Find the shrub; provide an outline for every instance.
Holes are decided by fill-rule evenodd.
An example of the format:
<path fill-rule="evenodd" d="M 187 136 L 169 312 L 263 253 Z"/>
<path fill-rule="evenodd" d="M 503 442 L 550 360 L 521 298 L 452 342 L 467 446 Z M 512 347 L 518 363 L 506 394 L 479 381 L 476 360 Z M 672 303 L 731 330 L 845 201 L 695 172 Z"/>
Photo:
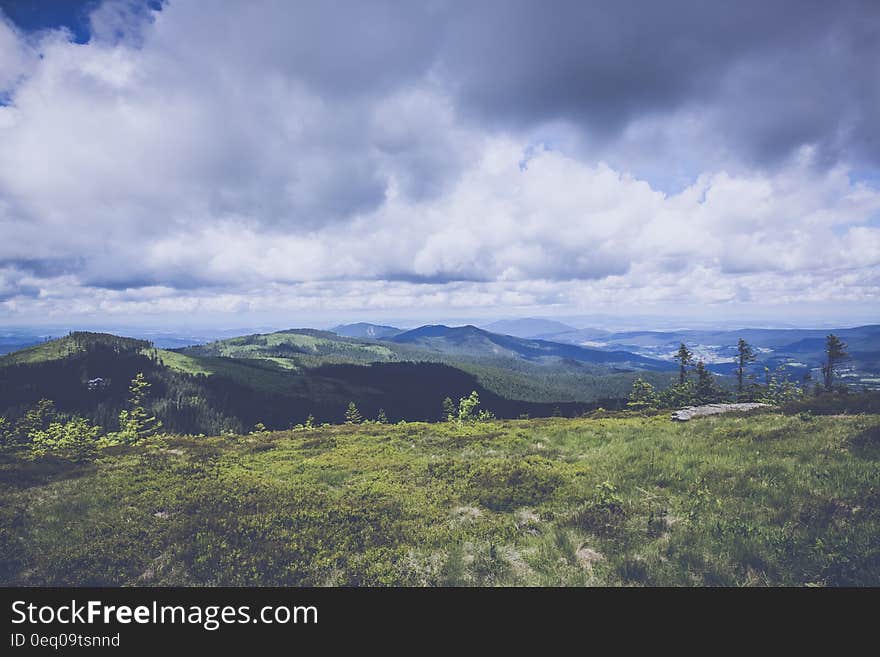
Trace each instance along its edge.
<path fill-rule="evenodd" d="M 459 400 L 458 411 L 458 421 L 461 423 L 477 420 L 477 408 L 480 403 L 479 396 L 476 391 L 473 391 L 468 397 L 463 397 Z"/>
<path fill-rule="evenodd" d="M 555 470 L 552 462 L 540 456 L 529 456 L 521 460 L 508 460 L 496 459 L 487 461 L 481 464 L 471 473 L 470 484 L 474 487 L 479 503 L 494 511 L 502 511 L 524 506 L 531 506 L 541 503 L 550 497 L 563 480 Z"/>
<path fill-rule="evenodd" d="M 619 495 L 616 487 L 610 482 L 606 480 L 596 485 L 592 499 L 574 513 L 567 523 L 589 533 L 600 534 L 607 534 L 613 532 L 625 517 L 623 506 L 623 500 Z"/>
<path fill-rule="evenodd" d="M 94 456 L 101 427 L 91 425 L 84 418 L 76 417 L 66 422 L 53 422 L 44 430 L 35 430 L 29 436 L 32 443 L 32 452 L 34 456 L 44 456 L 50 452 L 67 458 L 74 461 L 86 461 Z"/>
<path fill-rule="evenodd" d="M 790 378 L 790 373 L 786 370 L 784 364 L 771 373 L 769 368 L 765 368 L 767 385 L 757 389 L 756 401 L 779 406 L 802 399 L 804 395 L 804 389 Z"/>
<path fill-rule="evenodd" d="M 783 412 L 787 414 L 798 414 L 804 412 L 809 412 L 815 415 L 828 415 L 846 413 L 880 413 L 880 392 L 868 391 L 860 393 L 839 394 L 825 393 L 812 397 L 805 397 L 789 401 L 782 405 Z"/>
<path fill-rule="evenodd" d="M 39 400 L 33 407 L 29 408 L 7 432 L 4 439 L 9 444 L 23 444 L 29 442 L 34 432 L 47 430 L 51 423 L 58 421 L 59 417 L 53 401 L 44 398 Z"/>

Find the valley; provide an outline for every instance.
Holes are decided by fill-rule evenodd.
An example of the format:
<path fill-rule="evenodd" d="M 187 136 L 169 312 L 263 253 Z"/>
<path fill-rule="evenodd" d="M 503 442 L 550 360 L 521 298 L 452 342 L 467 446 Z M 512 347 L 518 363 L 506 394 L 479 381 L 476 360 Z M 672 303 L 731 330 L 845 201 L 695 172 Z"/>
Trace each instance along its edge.
<path fill-rule="evenodd" d="M 155 348 L 150 342 L 104 334 L 79 332 L 0 357 L 0 415 L 13 418 L 43 397 L 53 400 L 61 411 L 80 414 L 105 427 L 115 425 L 115 417 L 126 403 L 129 381 L 140 371 L 154 386 L 151 408 L 167 428 L 176 432 L 213 434 L 245 431 L 258 423 L 273 429 L 285 429 L 312 416 L 319 422 L 341 423 L 347 403 L 354 401 L 368 417 L 376 417 L 381 408 L 390 420 L 438 420 L 442 415 L 442 401 L 447 397 L 457 399 L 477 390 L 487 408 L 500 417 L 574 415 L 602 406 L 621 407 L 635 377 L 641 374 L 664 386 L 672 365 L 629 354 L 599 352 L 569 345 L 512 339 L 469 328 L 464 331 L 431 329 L 431 335 L 404 333 L 393 341 L 365 340 L 307 329 L 237 337 L 175 350 Z M 90 390 L 88 381 L 101 378 L 101 387 Z"/>

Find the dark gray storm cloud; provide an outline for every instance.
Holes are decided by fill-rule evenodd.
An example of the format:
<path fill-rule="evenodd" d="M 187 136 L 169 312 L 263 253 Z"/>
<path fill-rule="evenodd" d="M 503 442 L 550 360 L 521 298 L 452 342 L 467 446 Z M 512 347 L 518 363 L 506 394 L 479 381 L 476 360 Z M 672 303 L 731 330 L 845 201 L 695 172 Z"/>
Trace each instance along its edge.
<path fill-rule="evenodd" d="M 880 148 L 875 129 L 880 113 L 880 4 L 872 1 L 840 2 L 815 1 L 655 2 L 618 1 L 614 2 L 493 0 L 465 4 L 447 27 L 439 59 L 461 102 L 487 121 L 506 121 L 521 125 L 561 119 L 575 123 L 593 139 L 613 139 L 631 120 L 694 106 L 710 113 L 730 148 L 759 162 L 778 161 L 803 144 L 817 144 L 829 160 L 856 156 L 874 164 L 880 163 Z"/>
<path fill-rule="evenodd" d="M 450 0 L 419 3 L 382 2 L 282 3 L 276 6 L 283 18 L 265 22 L 262 12 L 204 12 L 203 29 L 225 35 L 225 47 L 242 52 L 241 67 L 269 67 L 297 77 L 321 94 L 342 99 L 359 95 L 374 96 L 421 82 L 428 73 L 455 94 L 458 107 L 483 123 L 521 127 L 557 120 L 570 121 L 594 141 L 612 141 L 631 121 L 694 106 L 710 115 L 726 146 L 747 159 L 775 163 L 803 144 L 817 145 L 828 162 L 854 157 L 875 165 L 880 163 L 880 146 L 874 128 L 880 115 L 880 6 L 876 1 L 752 0 L 733 2 L 671 0 L 666 2 L 557 0 L 486 0 L 471 2 Z"/>
<path fill-rule="evenodd" d="M 880 6 L 875 0 L 747 0 L 736 2 L 673 0 L 667 2 L 556 0 L 548 3 L 529 0 L 435 1 L 418 3 L 385 2 L 271 3 L 273 21 L 260 11 L 205 11 L 196 5 L 181 10 L 201 13 L 201 29 L 222 38 L 224 48 L 239 54 L 234 63 L 245 71 L 257 68 L 295 77 L 323 96 L 350 103 L 423 83 L 427 77 L 455 95 L 458 110 L 482 125 L 526 127 L 559 120 L 572 123 L 590 143 L 612 142 L 627 125 L 642 118 L 693 108 L 709 119 L 723 147 L 752 162 L 773 164 L 804 144 L 816 146 L 826 163 L 853 158 L 872 165 L 880 164 L 880 145 L 874 127 L 880 117 Z M 181 48 L 185 35 L 172 35 L 174 48 Z"/>

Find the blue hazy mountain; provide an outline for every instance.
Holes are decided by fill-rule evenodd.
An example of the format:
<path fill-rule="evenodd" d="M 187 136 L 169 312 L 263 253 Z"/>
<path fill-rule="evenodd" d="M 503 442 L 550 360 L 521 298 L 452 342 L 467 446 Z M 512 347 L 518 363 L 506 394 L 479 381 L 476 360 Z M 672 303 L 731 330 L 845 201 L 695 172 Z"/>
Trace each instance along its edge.
<path fill-rule="evenodd" d="M 402 329 L 390 326 L 380 325 L 362 322 L 339 325 L 330 330 L 332 332 L 342 337 L 376 339 L 387 338 L 403 332 Z"/>
<path fill-rule="evenodd" d="M 501 417 L 548 416 L 557 411 L 573 416 L 597 407 L 621 408 L 635 376 L 647 376 L 660 385 L 670 380 L 670 365 L 631 354 L 585 350 L 576 346 L 529 341 L 490 333 L 471 327 L 425 327 L 408 333 L 398 342 L 342 337 L 328 331 L 293 329 L 265 334 L 251 334 L 173 350 L 159 348 L 147 340 L 122 337 L 104 333 L 74 332 L 0 357 L 0 417 L 15 417 L 41 399 L 51 399 L 60 412 L 80 415 L 101 426 L 116 428 L 120 411 L 126 407 L 130 380 L 141 372 L 151 385 L 151 409 L 168 431 L 195 434 L 243 433 L 258 423 L 278 430 L 306 420 L 310 414 L 320 422 L 342 422 L 348 403 L 355 402 L 365 417 L 376 417 L 380 408 L 391 421 L 439 419 L 445 397 L 457 399 L 476 391 L 487 408 Z"/>
<path fill-rule="evenodd" d="M 459 327 L 450 327 L 443 325 L 426 325 L 389 338 L 390 342 L 410 345 L 449 356 L 459 356 L 503 357 L 536 361 L 553 359 L 614 366 L 620 368 L 666 371 L 674 369 L 674 364 L 620 350 L 601 350 L 543 340 L 521 338 L 490 332 L 471 325 Z"/>
<path fill-rule="evenodd" d="M 521 318 L 523 319 L 502 320 L 493 322 L 482 327 L 491 332 L 523 338 L 532 338 L 559 333 L 564 333 L 578 330 L 573 327 L 559 321 L 540 318 Z"/>
<path fill-rule="evenodd" d="M 0 331 L 0 355 L 12 352 L 45 342 L 53 338 L 64 334 L 42 329 L 33 329 L 5 328 Z"/>
<path fill-rule="evenodd" d="M 739 338 L 746 340 L 757 351 L 757 361 L 749 368 L 763 377 L 764 367 L 774 370 L 782 366 L 788 368 L 795 377 L 803 377 L 809 370 L 815 378 L 819 373 L 824 356 L 825 338 L 831 332 L 846 343 L 850 357 L 842 365 L 843 378 L 848 382 L 868 387 L 877 387 L 877 378 L 880 373 L 880 325 L 867 325 L 858 327 L 831 329 L 782 329 L 746 328 L 734 330 L 631 331 L 608 333 L 602 336 L 589 329 L 554 334 L 548 337 L 554 341 L 612 351 L 623 350 L 651 358 L 670 360 L 682 341 L 716 373 L 731 374 L 735 368 L 734 362 Z"/>

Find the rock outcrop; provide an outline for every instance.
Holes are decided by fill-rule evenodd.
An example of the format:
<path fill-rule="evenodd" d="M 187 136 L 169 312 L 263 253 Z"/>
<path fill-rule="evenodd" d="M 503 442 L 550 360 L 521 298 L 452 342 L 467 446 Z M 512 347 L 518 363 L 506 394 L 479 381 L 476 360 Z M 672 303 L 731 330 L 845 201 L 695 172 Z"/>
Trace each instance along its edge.
<path fill-rule="evenodd" d="M 687 407 L 672 413 L 671 418 L 674 421 L 688 421 L 694 417 L 698 417 L 736 411 L 747 411 L 758 408 L 768 407 L 768 404 L 760 403 L 719 403 Z"/>

